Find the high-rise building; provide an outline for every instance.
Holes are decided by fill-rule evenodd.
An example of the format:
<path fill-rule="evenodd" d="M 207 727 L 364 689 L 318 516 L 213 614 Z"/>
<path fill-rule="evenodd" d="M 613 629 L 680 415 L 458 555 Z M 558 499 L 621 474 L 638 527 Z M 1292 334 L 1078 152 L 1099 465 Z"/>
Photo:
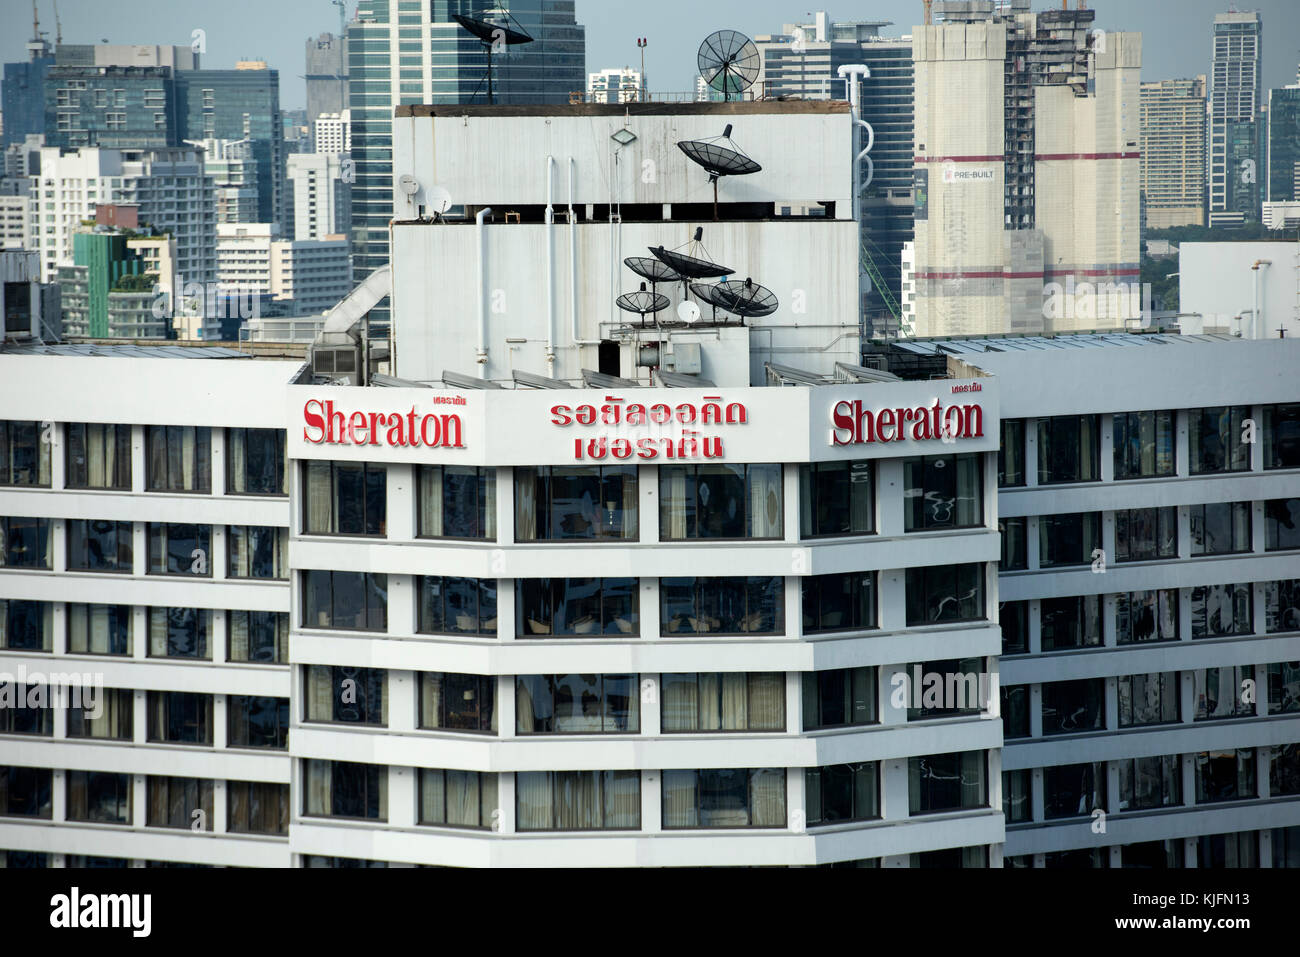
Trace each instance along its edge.
<path fill-rule="evenodd" d="M 1292 202 L 1300 200 L 1300 71 L 1298 71 L 1297 83 L 1281 88 L 1270 90 L 1268 102 L 1268 133 L 1266 162 L 1267 200 L 1273 202 Z"/>
<path fill-rule="evenodd" d="M 160 148 L 177 146 L 180 138 L 175 87 L 172 70 L 162 66 L 67 66 L 59 64 L 48 70 L 44 90 L 46 145 L 69 149 L 88 147 L 117 148 Z"/>
<path fill-rule="evenodd" d="M 351 183 L 345 180 L 344 167 L 349 158 L 338 154 L 313 153 L 291 155 L 288 160 L 288 176 L 293 229 L 291 237 L 297 240 L 321 239 L 328 235 L 350 235 L 351 202 Z"/>
<path fill-rule="evenodd" d="M 55 211 L 42 216 L 31 228 L 32 247 L 41 253 L 42 275 L 52 282 L 58 266 L 73 263 L 73 238 L 84 220 L 94 218 L 97 205 L 120 203 L 138 206 L 138 219 L 155 233 L 172 235 L 176 242 L 176 268 L 188 281 L 207 282 L 215 276 L 215 208 L 211 180 L 205 173 L 201 149 L 111 150 L 92 148 L 63 153 L 54 146 L 42 150 L 40 175 L 32 194 L 32 202 Z"/>
<path fill-rule="evenodd" d="M 253 223 L 259 221 L 258 169 L 251 143 L 247 140 L 208 139 L 194 142 L 204 147 L 205 173 L 212 178 L 216 223 Z"/>
<path fill-rule="evenodd" d="M 28 60 L 4 64 L 2 89 L 0 94 L 3 116 L 3 128 L 0 132 L 0 146 L 6 147 L 16 143 L 22 143 L 28 135 L 44 133 L 46 126 L 44 100 L 45 78 L 49 69 L 54 66 L 55 58 L 50 44 L 37 35 L 27 45 Z"/>
<path fill-rule="evenodd" d="M 0 178 L 0 249 L 31 249 L 31 181 L 25 178 Z"/>
<path fill-rule="evenodd" d="M 171 323 L 165 309 L 156 309 L 161 275 L 149 272 L 143 253 L 131 246 L 131 237 L 124 232 L 99 230 L 78 232 L 74 237 L 73 263 L 59 266 L 57 277 L 60 286 L 63 315 L 63 335 L 99 338 L 166 339 L 171 337 Z"/>
<path fill-rule="evenodd" d="M 451 18 L 452 14 L 482 15 L 482 4 L 471 0 L 435 0 L 431 4 L 395 5 L 389 0 L 359 0 L 355 19 L 348 25 L 349 100 L 356 179 L 353 190 L 352 231 L 354 266 L 359 281 L 389 262 L 388 225 L 393 216 L 391 141 L 393 107 L 402 104 L 486 103 L 486 53 L 483 45 Z M 562 104 L 585 89 L 585 33 L 575 19 L 574 0 L 503 0 L 495 7 L 508 11 L 513 23 L 535 39 L 492 57 L 494 96 L 499 104 Z M 382 319 L 386 310 L 376 309 L 376 319 Z"/>
<path fill-rule="evenodd" d="M 327 113 L 319 115 L 315 120 L 314 133 L 314 152 L 340 154 L 351 153 L 351 112 L 345 109 L 337 113 Z"/>
<path fill-rule="evenodd" d="M 1212 71 L 1210 76 L 1209 163 L 1209 226 L 1227 226 L 1259 221 L 1264 171 L 1262 159 L 1260 127 L 1261 91 L 1262 17 L 1258 11 L 1221 13 L 1215 16 L 1213 23 Z"/>
<path fill-rule="evenodd" d="M 336 235 L 310 240 L 281 239 L 278 226 L 272 224 L 224 224 L 217 227 L 217 280 L 221 293 L 256 297 L 260 309 L 262 304 L 282 315 L 308 315 L 325 311 L 337 304 L 352 288 L 348 241 L 344 235 Z"/>
<path fill-rule="evenodd" d="M 312 126 L 321 114 L 337 114 L 347 107 L 348 64 L 345 38 L 331 33 L 323 33 L 305 42 L 305 75 L 306 101 L 305 120 L 308 126 Z"/>
<path fill-rule="evenodd" d="M 1170 79 L 1141 83 L 1141 170 L 1142 190 L 1147 226 L 1157 229 L 1187 225 L 1205 226 L 1206 116 L 1206 79 L 1203 75 L 1190 79 Z"/>
<path fill-rule="evenodd" d="M 1112 328 L 1139 314 L 1135 296 L 1093 296 L 1093 288 L 1112 288 L 1138 282 L 1140 253 L 1139 82 L 1142 40 L 1138 34 L 1097 30 L 1092 9 L 1030 11 L 1029 0 L 998 8 L 989 0 L 941 2 L 934 9 L 941 22 L 914 29 L 916 120 L 915 289 L 916 335 L 975 335 Z M 1073 299 L 1077 288 L 1083 302 L 1078 310 L 1062 301 L 1062 294 Z"/>
<path fill-rule="evenodd" d="M 622 103 L 637 102 L 646 98 L 646 86 L 640 71 L 626 67 L 606 69 L 588 74 L 586 93 L 588 102 L 605 103 Z"/>
<path fill-rule="evenodd" d="M 862 257 L 874 283 L 884 285 L 867 296 L 862 309 L 868 332 L 877 336 L 897 335 L 900 330 L 901 264 L 903 245 L 913 237 L 913 75 L 911 38 L 884 38 L 879 33 L 890 21 L 831 21 L 826 12 L 818 12 L 812 23 L 786 24 L 780 34 L 760 34 L 754 39 L 762 60 L 756 87 L 765 97 L 785 96 L 806 99 L 847 99 L 847 81 L 839 75 L 839 67 L 864 63 L 870 72 L 860 81 L 860 117 L 871 126 L 875 141 L 863 165 L 862 232 Z"/>

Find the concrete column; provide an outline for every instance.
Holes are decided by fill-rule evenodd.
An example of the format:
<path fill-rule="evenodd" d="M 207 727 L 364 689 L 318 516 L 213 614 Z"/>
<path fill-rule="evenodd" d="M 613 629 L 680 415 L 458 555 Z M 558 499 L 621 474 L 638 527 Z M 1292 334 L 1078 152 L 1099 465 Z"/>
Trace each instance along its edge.
<path fill-rule="evenodd" d="M 1176 511 L 1177 517 L 1177 555 L 1180 560 L 1190 559 L 1192 552 L 1191 507 L 1187 506 L 1178 506 Z"/>
<path fill-rule="evenodd" d="M 49 436 L 49 450 L 51 470 L 51 490 L 63 490 L 66 485 L 66 427 L 65 423 L 49 422 L 42 422 L 42 442 L 45 435 Z"/>
<path fill-rule="evenodd" d="M 1029 599 L 1028 604 L 1027 618 L 1028 622 L 1028 654 L 1035 655 L 1042 653 L 1041 599 Z"/>
<path fill-rule="evenodd" d="M 907 697 L 908 702 L 915 692 L 911 685 L 911 677 L 908 665 L 904 664 L 885 665 L 878 668 L 878 698 L 879 720 L 882 725 L 901 725 L 907 722 L 907 707 L 898 708 L 893 705 L 893 694 L 896 675 L 902 674 L 908 681 L 902 687 L 908 692 Z"/>
<path fill-rule="evenodd" d="M 1182 767 L 1183 805 L 1189 807 L 1196 805 L 1196 776 L 1195 755 L 1190 753 L 1183 755 Z"/>
<path fill-rule="evenodd" d="M 657 640 L 661 637 L 660 581 L 656 578 L 641 578 L 639 584 L 640 639 L 652 641 Z"/>
<path fill-rule="evenodd" d="M 1190 475 L 1190 416 L 1187 409 L 1176 410 L 1174 417 L 1175 437 L 1175 454 L 1176 476 L 1181 477 L 1186 477 Z"/>
<path fill-rule="evenodd" d="M 1030 701 L 1029 705 L 1030 727 L 1031 738 L 1039 738 L 1043 737 L 1042 718 L 1042 685 L 1034 682 L 1030 687 Z"/>
<path fill-rule="evenodd" d="M 1025 469 L 1026 487 L 1032 488 L 1038 486 L 1038 457 L 1037 434 L 1037 419 L 1027 417 L 1024 421 L 1025 437 Z M 1031 559 L 1030 568 L 1036 567 L 1036 563 Z"/>
<path fill-rule="evenodd" d="M 498 805 L 497 812 L 494 822 L 494 831 L 507 834 L 516 832 L 516 782 L 514 773 L 497 773 Z"/>
<path fill-rule="evenodd" d="M 56 518 L 49 522 L 49 534 L 51 538 L 51 570 L 56 573 L 62 573 L 67 571 L 68 552 L 67 548 L 68 520 Z"/>
<path fill-rule="evenodd" d="M 416 674 L 411 671 L 399 670 L 390 670 L 387 674 L 387 727 L 390 733 L 404 733 L 412 731 L 417 727 L 418 691 Z"/>
<path fill-rule="evenodd" d="M 1033 768 L 1031 776 L 1031 812 L 1033 821 L 1040 822 L 1045 821 L 1045 796 L 1044 773 L 1043 768 Z M 1034 866 L 1043 866 L 1037 862 Z"/>
<path fill-rule="evenodd" d="M 211 542 L 210 553 L 208 557 L 210 577 L 214 580 L 223 580 L 227 578 L 229 567 L 229 543 L 226 525 L 216 524 L 211 527 Z"/>
<path fill-rule="evenodd" d="M 415 826 L 417 818 L 418 783 L 416 770 L 410 767 L 398 766 L 388 766 L 387 824 L 395 828 L 410 828 Z"/>
<path fill-rule="evenodd" d="M 415 635 L 418 631 L 416 580 L 415 576 L 390 574 L 388 578 L 388 635 L 397 636 Z"/>
<path fill-rule="evenodd" d="M 143 745 L 147 743 L 148 720 L 147 710 L 148 706 L 147 691 L 137 689 L 133 694 L 133 729 L 132 740 L 135 745 Z"/>
<path fill-rule="evenodd" d="M 1102 643 L 1104 647 L 1117 647 L 1118 643 L 1117 626 L 1117 597 L 1113 594 L 1106 594 L 1101 596 L 1101 607 Z"/>
<path fill-rule="evenodd" d="M 641 830 L 650 833 L 659 833 L 663 831 L 662 813 L 662 772 L 655 768 L 641 772 Z"/>
<path fill-rule="evenodd" d="M 502 641 L 512 641 L 516 639 L 518 631 L 516 591 L 517 580 L 510 578 L 497 579 L 498 625 L 498 638 Z M 644 612 L 641 617 L 644 623 Z"/>
<path fill-rule="evenodd" d="M 1264 421 L 1263 413 L 1264 408 L 1261 404 L 1250 407 L 1250 416 L 1255 425 L 1254 432 L 1255 441 L 1250 444 L 1250 467 L 1252 472 L 1262 471 L 1264 467 L 1264 458 L 1262 436 Z"/>
<path fill-rule="evenodd" d="M 415 466 L 389 463 L 386 469 L 386 495 L 387 539 L 394 541 L 411 541 L 415 539 L 417 531 L 415 478 Z"/>
<path fill-rule="evenodd" d="M 515 542 L 514 521 L 514 482 L 513 469 L 508 467 L 496 467 L 496 516 L 497 542 L 502 543 L 511 543 Z"/>
<path fill-rule="evenodd" d="M 1108 815 L 1119 812 L 1121 808 L 1120 777 L 1120 765 L 1124 762 L 1118 761 L 1110 761 L 1106 763 L 1107 784 L 1106 803 L 1103 809 Z"/>
<path fill-rule="evenodd" d="M 213 784 L 213 815 L 209 823 L 208 830 L 217 833 L 227 833 L 228 817 L 228 796 L 227 781 L 220 779 L 216 779 Z"/>
<path fill-rule="evenodd" d="M 1190 724 L 1194 722 L 1196 705 L 1195 678 L 1194 673 L 1190 671 L 1184 671 L 1179 674 L 1179 703 L 1180 721 L 1185 724 Z"/>
<path fill-rule="evenodd" d="M 1104 678 L 1104 726 L 1108 732 L 1115 732 L 1119 727 L 1118 678 L 1113 676 Z"/>
<path fill-rule="evenodd" d="M 1178 636 L 1180 641 L 1190 641 L 1192 637 L 1192 612 L 1191 589 L 1187 588 L 1178 589 Z"/>
<path fill-rule="evenodd" d="M 902 461 L 898 459 L 878 460 L 875 491 L 877 501 L 878 531 L 882 537 L 896 537 L 904 535 L 904 473 Z"/>
<path fill-rule="evenodd" d="M 1038 516 L 1028 516 L 1026 522 L 1026 566 L 1028 570 L 1036 570 L 1040 568 L 1041 560 L 1041 546 Z"/>
<path fill-rule="evenodd" d="M 805 730 L 802 726 L 802 694 L 803 672 L 788 672 L 785 676 L 785 730 L 787 734 L 798 734 Z"/>
<path fill-rule="evenodd" d="M 795 543 L 799 541 L 801 532 L 800 515 L 800 464 L 786 464 L 783 469 L 783 540 L 788 543 Z"/>
<path fill-rule="evenodd" d="M 133 576 L 142 577 L 148 574 L 148 527 L 146 522 L 134 522 L 132 536 L 132 558 Z"/>
<path fill-rule="evenodd" d="M 147 786 L 147 775 L 137 774 L 131 778 L 131 814 L 132 826 L 136 828 L 142 828 L 147 826 L 148 797 Z"/>
<path fill-rule="evenodd" d="M 786 773 L 787 827 L 793 832 L 803 834 L 806 830 L 808 821 L 804 782 L 804 768 L 787 768 Z"/>
<path fill-rule="evenodd" d="M 225 664 L 228 659 L 229 613 L 224 610 L 213 610 L 212 615 L 212 626 L 209 643 L 209 658 L 215 664 Z"/>
<path fill-rule="evenodd" d="M 881 777 L 881 816 L 883 820 L 890 821 L 907 820 L 910 816 L 909 783 L 909 758 L 893 758 L 882 761 L 880 769 Z"/>
<path fill-rule="evenodd" d="M 906 612 L 905 572 L 901 569 L 880 570 L 878 577 L 878 586 L 879 590 L 878 605 L 880 620 L 879 624 L 882 631 L 897 631 L 907 627 Z"/>
<path fill-rule="evenodd" d="M 210 431 L 211 457 L 211 494 L 215 496 L 225 496 L 227 481 L 226 430 L 221 427 L 213 427 Z"/>
<path fill-rule="evenodd" d="M 214 694 L 212 704 L 212 746 L 214 750 L 222 750 L 230 746 L 228 739 L 228 696 L 224 694 Z"/>
<path fill-rule="evenodd" d="M 1109 414 L 1102 414 L 1098 416 L 1100 421 L 1099 462 L 1099 473 L 1102 483 L 1113 482 L 1115 477 L 1114 462 L 1114 437 L 1113 432 L 1114 416 Z"/>
<path fill-rule="evenodd" d="M 68 772 L 62 769 L 53 769 L 51 780 L 51 821 L 56 822 L 62 822 L 67 820 L 67 776 Z"/>
<path fill-rule="evenodd" d="M 149 645 L 149 607 L 135 606 L 132 610 L 132 620 L 133 624 L 131 640 L 132 658 L 139 660 L 148 659 Z"/>
<path fill-rule="evenodd" d="M 516 675 L 497 675 L 496 680 L 496 698 L 494 710 L 497 722 L 497 734 L 502 738 L 512 738 L 516 736 L 517 718 Z M 645 708 L 642 707 L 642 723 L 645 719 Z"/>
<path fill-rule="evenodd" d="M 784 600 L 785 634 L 788 638 L 799 639 L 803 638 L 802 625 L 802 578 L 794 575 L 790 575 L 784 578 Z"/>
<path fill-rule="evenodd" d="M 67 605 L 62 602 L 52 602 L 51 626 L 53 630 L 50 641 L 52 655 L 59 656 L 66 654 L 68 645 L 67 638 Z"/>
<path fill-rule="evenodd" d="M 662 732 L 662 680 L 659 674 L 640 674 L 639 679 L 638 700 L 639 701 L 640 733 L 643 737 L 658 737 Z M 787 727 L 789 708 L 788 699 L 789 695 L 787 687 Z"/>
<path fill-rule="evenodd" d="M 1265 505 L 1264 501 L 1253 501 L 1251 505 L 1251 552 L 1261 555 L 1266 549 L 1266 526 Z"/>
<path fill-rule="evenodd" d="M 660 540 L 660 500 L 658 484 L 658 469 L 654 466 L 640 465 L 637 470 L 638 488 L 638 537 L 641 544 L 657 544 Z"/>

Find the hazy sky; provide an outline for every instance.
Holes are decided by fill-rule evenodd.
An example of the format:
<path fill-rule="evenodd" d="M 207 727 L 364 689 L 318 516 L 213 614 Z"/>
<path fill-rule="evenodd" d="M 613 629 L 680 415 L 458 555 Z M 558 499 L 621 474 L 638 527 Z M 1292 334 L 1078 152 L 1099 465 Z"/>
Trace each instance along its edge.
<path fill-rule="evenodd" d="M 62 0 L 59 7 L 65 42 L 95 43 L 105 39 L 114 43 L 189 44 L 193 29 L 204 29 L 208 48 L 202 64 L 214 68 L 230 68 L 237 59 L 264 59 L 281 73 L 281 103 L 286 109 L 304 106 L 304 40 L 320 32 L 338 30 L 338 7 L 324 0 Z M 648 37 L 647 72 L 653 91 L 686 91 L 694 88 L 695 52 L 706 33 L 726 26 L 751 34 L 779 32 L 783 23 L 802 20 L 822 6 L 805 0 L 576 0 L 577 18 L 587 29 L 587 69 L 640 64 L 636 37 Z M 1131 30 L 1143 33 L 1143 79 L 1193 75 L 1209 71 L 1212 16 L 1228 8 L 1227 0 L 1093 0 L 1098 26 L 1108 30 Z M 1260 9 L 1264 19 L 1264 88 L 1294 84 L 1300 53 L 1300 2 L 1296 0 L 1259 0 L 1256 6 L 1244 4 L 1239 9 Z M 877 19 L 894 21 L 884 34 L 902 36 L 922 16 L 922 0 L 827 2 L 832 19 Z M 31 30 L 31 0 L 0 0 L 0 62 L 22 60 Z M 42 29 L 54 34 L 53 0 L 38 0 Z M 1056 8 L 1056 0 L 1035 0 L 1035 9 Z M 356 0 L 348 0 L 349 17 L 356 9 Z"/>

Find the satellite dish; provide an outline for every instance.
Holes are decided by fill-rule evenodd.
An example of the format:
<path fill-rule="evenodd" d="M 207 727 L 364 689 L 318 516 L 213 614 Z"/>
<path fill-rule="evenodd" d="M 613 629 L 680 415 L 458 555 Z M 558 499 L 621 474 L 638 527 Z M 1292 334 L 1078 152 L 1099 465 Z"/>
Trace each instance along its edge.
<path fill-rule="evenodd" d="M 736 31 L 727 29 L 715 32 L 705 39 L 698 51 L 697 60 L 699 71 L 706 83 L 713 89 L 723 93 L 725 101 L 729 101 L 734 94 L 737 98 L 752 86 L 760 73 L 761 60 L 758 49 L 748 37 Z"/>
<path fill-rule="evenodd" d="M 735 280 L 725 280 L 718 283 L 713 287 L 726 302 L 724 309 L 742 317 L 761 318 L 775 313 L 780 302 L 771 290 L 747 278 L 742 282 Z"/>
<path fill-rule="evenodd" d="M 531 43 L 534 39 L 515 20 L 516 29 L 508 25 L 514 19 L 505 9 L 485 10 L 478 18 L 452 13 L 452 18 L 464 29 L 478 39 L 484 45 L 486 56 L 486 67 L 484 80 L 480 81 L 480 88 L 486 83 L 487 104 L 495 104 L 492 68 L 493 53 L 503 52 L 506 47 Z"/>
<path fill-rule="evenodd" d="M 721 136 L 698 140 L 679 141 L 677 145 L 689 158 L 709 172 L 714 191 L 714 219 L 718 220 L 718 181 L 721 176 L 734 175 L 748 175 L 761 171 L 762 166 L 747 156 L 731 138 L 733 126 L 728 123 Z"/>
<path fill-rule="evenodd" d="M 682 302 L 677 309 L 677 314 L 680 320 L 687 324 L 691 324 L 699 320 L 701 315 L 699 307 L 691 301 L 687 300 Z"/>
<path fill-rule="evenodd" d="M 690 252 L 682 252 L 680 247 L 676 250 L 667 250 L 662 246 L 649 248 L 653 256 L 679 274 L 683 280 L 724 277 L 733 273 L 734 269 L 712 262 L 702 244 L 703 227 L 696 229 L 693 239 L 684 247 Z"/>
<path fill-rule="evenodd" d="M 436 216 L 440 216 L 448 211 L 452 204 L 452 196 L 448 190 L 440 186 L 433 186 L 427 191 L 426 205 Z"/>
<path fill-rule="evenodd" d="M 640 314 L 644 326 L 646 314 L 654 314 L 670 306 L 670 300 L 666 296 L 650 291 L 646 291 L 646 283 L 641 283 L 641 287 L 638 291 L 621 295 L 616 300 L 616 304 L 621 310 Z"/>
<path fill-rule="evenodd" d="M 398 179 L 397 183 L 399 188 L 406 196 L 411 197 L 415 195 L 419 190 L 420 186 L 418 181 L 412 174 L 403 174 Z"/>

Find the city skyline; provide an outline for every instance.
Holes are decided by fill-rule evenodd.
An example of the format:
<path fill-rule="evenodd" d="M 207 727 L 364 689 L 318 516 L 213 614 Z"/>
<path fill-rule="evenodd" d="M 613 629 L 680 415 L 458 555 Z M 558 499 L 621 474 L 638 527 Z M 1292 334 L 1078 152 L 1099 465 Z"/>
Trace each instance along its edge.
<path fill-rule="evenodd" d="M 194 2 L 64 0 L 59 12 L 67 43 L 191 44 L 193 30 L 204 30 L 203 68 L 231 69 L 239 59 L 261 59 L 280 72 L 282 109 L 291 110 L 306 106 L 303 41 L 320 33 L 338 33 L 338 9 L 326 0 L 284 0 L 272 7 L 249 0 L 233 0 L 220 6 L 223 16 L 213 16 L 215 8 Z M 577 21 L 587 29 L 587 72 L 641 64 L 636 38 L 647 37 L 646 74 L 651 93 L 684 92 L 694 89 L 696 49 L 713 29 L 732 28 L 751 35 L 778 32 L 784 24 L 807 19 L 818 9 L 826 9 L 832 20 L 872 19 L 893 21 L 882 32 L 887 38 L 906 35 L 921 18 L 921 0 L 887 0 L 855 9 L 846 4 L 801 5 L 785 0 L 730 1 L 710 3 L 706 18 L 684 0 L 639 6 L 631 16 L 625 4 L 576 0 Z M 1230 6 L 1220 0 L 1145 0 L 1140 4 L 1111 0 L 1095 0 L 1088 5 L 1107 29 L 1142 32 L 1144 41 L 1142 80 L 1191 78 L 1210 69 L 1212 19 Z M 1263 40 L 1262 85 L 1266 90 L 1294 83 L 1300 56 L 1300 7 L 1281 0 L 1267 0 L 1257 4 L 1266 24 Z M 24 61 L 32 24 L 30 4 L 5 0 L 0 38 L 0 62 Z M 40 2 L 41 29 L 53 40 L 57 31 L 51 4 Z M 1041 0 L 1034 9 L 1054 9 L 1055 3 Z M 264 27 L 250 32 L 246 26 L 254 18 Z M 356 2 L 348 2 L 348 18 L 355 14 Z"/>

